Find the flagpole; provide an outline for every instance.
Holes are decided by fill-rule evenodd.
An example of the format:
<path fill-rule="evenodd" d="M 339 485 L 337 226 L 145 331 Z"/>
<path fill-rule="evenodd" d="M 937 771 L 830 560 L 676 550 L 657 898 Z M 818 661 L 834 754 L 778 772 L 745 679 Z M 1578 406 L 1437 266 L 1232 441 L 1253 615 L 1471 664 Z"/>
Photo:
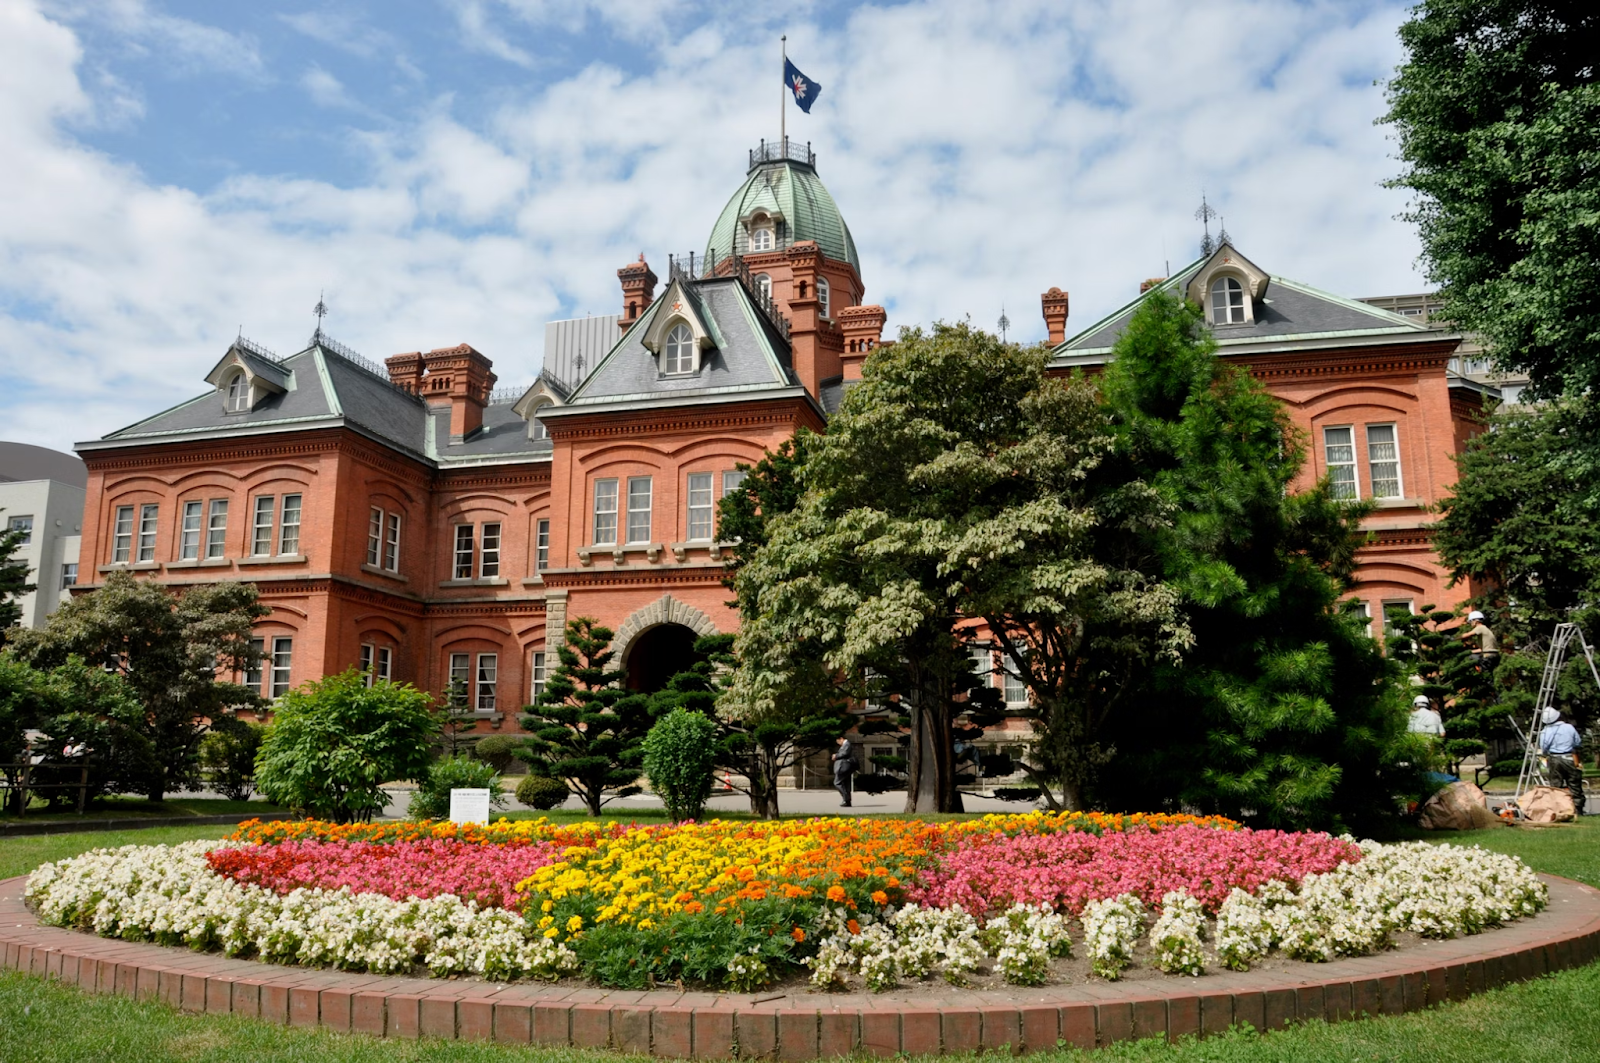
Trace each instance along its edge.
<path fill-rule="evenodd" d="M 780 38 L 782 53 L 782 63 L 780 72 L 781 92 L 780 115 L 780 149 L 786 158 L 787 153 L 786 140 L 786 108 L 788 89 L 786 73 L 787 69 L 786 52 L 786 34 Z"/>

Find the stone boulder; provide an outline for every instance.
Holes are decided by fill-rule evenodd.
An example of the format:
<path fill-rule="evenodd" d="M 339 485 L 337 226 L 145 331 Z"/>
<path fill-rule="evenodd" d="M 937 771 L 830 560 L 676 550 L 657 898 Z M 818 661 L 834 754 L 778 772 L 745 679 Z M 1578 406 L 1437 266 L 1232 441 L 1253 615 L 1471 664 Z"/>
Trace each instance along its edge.
<path fill-rule="evenodd" d="M 1478 787 L 1470 783 L 1458 781 L 1441 788 L 1425 804 L 1420 812 L 1419 826 L 1429 830 L 1474 830 L 1500 825 L 1500 820 L 1488 809 L 1485 796 Z"/>
<path fill-rule="evenodd" d="M 1572 821 L 1577 816 L 1573 800 L 1568 790 L 1552 787 L 1535 787 L 1523 794 L 1517 801 L 1525 822 L 1534 825 L 1543 825 Z"/>

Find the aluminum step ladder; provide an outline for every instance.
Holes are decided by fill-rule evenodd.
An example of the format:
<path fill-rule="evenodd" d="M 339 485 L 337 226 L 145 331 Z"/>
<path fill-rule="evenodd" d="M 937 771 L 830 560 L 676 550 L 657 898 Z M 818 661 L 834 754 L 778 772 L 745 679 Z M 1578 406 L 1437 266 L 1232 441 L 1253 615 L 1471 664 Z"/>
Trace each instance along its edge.
<path fill-rule="evenodd" d="M 1531 787 L 1550 785 L 1539 746 L 1540 722 L 1544 710 L 1552 706 L 1558 681 L 1565 664 L 1571 641 L 1576 638 L 1581 647 L 1597 686 L 1600 689 L 1600 669 L 1597 669 L 1593 651 L 1575 623 L 1565 622 L 1557 625 L 1553 632 L 1539 691 L 1529 726 L 1525 732 L 1512 721 L 1513 726 L 1524 745 L 1525 752 L 1515 795 L 1518 800 Z"/>

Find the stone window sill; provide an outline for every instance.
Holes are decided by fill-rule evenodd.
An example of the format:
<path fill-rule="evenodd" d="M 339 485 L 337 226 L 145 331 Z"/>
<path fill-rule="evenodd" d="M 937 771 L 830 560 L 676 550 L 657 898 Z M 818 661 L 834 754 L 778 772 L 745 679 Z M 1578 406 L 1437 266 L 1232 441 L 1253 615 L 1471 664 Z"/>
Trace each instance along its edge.
<path fill-rule="evenodd" d="M 404 583 L 409 583 L 408 578 L 395 571 L 390 570 L 367 564 L 361 564 L 361 571 Z"/>
<path fill-rule="evenodd" d="M 582 566 L 591 566 L 594 555 L 603 554 L 611 554 L 614 564 L 624 564 L 628 554 L 645 554 L 649 562 L 653 563 L 657 561 L 664 547 L 661 542 L 635 543 L 615 545 L 600 545 L 577 548 L 576 553 Z"/>
<path fill-rule="evenodd" d="M 507 586 L 509 581 L 505 578 L 491 577 L 492 578 L 468 579 L 452 579 L 439 582 L 439 588 L 454 588 L 496 586 Z"/>
<path fill-rule="evenodd" d="M 115 563 L 96 567 L 96 571 L 101 574 L 122 571 L 151 571 L 161 567 L 159 562 L 150 561 L 146 562 Z"/>
<path fill-rule="evenodd" d="M 708 540 L 698 540 L 692 541 L 671 543 L 670 547 L 677 561 L 685 561 L 690 550 L 708 550 L 711 560 L 720 560 L 722 556 L 722 551 L 736 544 L 732 542 L 720 542 Z"/>
<path fill-rule="evenodd" d="M 544 582 L 542 572 L 521 580 L 521 585 L 525 587 L 540 587 L 544 586 Z"/>
<path fill-rule="evenodd" d="M 1401 499 L 1379 499 L 1373 500 L 1374 507 L 1378 510 L 1399 509 L 1425 509 L 1426 503 L 1419 499 L 1399 498 Z"/>
<path fill-rule="evenodd" d="M 166 563 L 165 567 L 168 571 L 208 567 L 232 567 L 233 561 L 229 558 L 203 558 L 175 561 Z"/>
<path fill-rule="evenodd" d="M 237 562 L 240 566 L 278 564 L 302 563 L 307 560 L 306 556 L 301 554 L 292 555 L 258 556 L 240 558 Z"/>

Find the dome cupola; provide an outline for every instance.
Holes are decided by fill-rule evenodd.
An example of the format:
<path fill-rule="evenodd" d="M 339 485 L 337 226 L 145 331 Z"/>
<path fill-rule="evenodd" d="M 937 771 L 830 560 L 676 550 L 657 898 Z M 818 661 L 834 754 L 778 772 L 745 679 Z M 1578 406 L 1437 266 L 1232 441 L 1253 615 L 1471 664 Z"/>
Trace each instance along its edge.
<path fill-rule="evenodd" d="M 747 177 L 718 216 L 707 243 L 706 261 L 719 262 L 731 253 L 742 256 L 782 250 L 798 243 L 812 241 L 826 258 L 853 266 L 859 274 L 860 264 L 851 234 L 831 195 L 816 174 L 815 155 L 808 144 L 802 146 L 789 139 L 782 142 L 765 142 L 750 152 Z"/>

